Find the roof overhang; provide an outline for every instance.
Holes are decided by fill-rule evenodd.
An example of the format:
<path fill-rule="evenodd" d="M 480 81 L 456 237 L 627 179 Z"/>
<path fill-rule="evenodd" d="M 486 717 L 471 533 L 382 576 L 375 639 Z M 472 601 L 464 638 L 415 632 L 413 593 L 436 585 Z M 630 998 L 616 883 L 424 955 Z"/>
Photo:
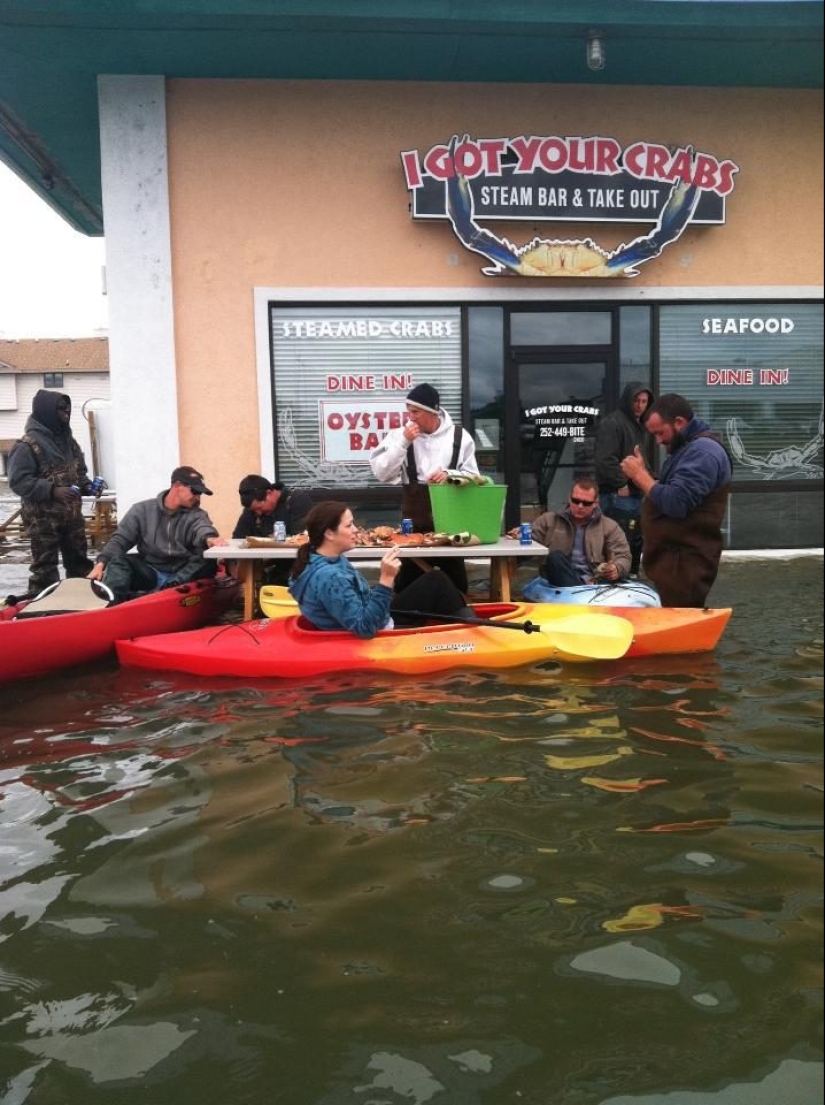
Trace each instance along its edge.
<path fill-rule="evenodd" d="M 318 79 L 726 87 L 822 88 L 823 81 L 823 0 L 553 0 L 462 0 L 264 0 L 67 0 L 0 0 L 0 158 L 77 229 L 91 235 L 103 234 L 98 121 L 97 79 L 100 74 L 160 75 L 170 78 Z M 585 42 L 592 28 L 602 33 L 608 59 L 604 69 L 592 72 L 585 63 Z"/>

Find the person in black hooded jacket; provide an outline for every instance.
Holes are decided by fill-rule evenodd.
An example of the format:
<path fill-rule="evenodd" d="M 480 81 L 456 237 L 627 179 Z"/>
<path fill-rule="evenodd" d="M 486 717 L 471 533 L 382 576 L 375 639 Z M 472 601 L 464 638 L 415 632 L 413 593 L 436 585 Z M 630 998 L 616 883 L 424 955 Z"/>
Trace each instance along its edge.
<path fill-rule="evenodd" d="M 599 488 L 600 506 L 603 514 L 617 522 L 626 534 L 631 552 L 631 575 L 638 574 L 642 553 L 641 513 L 643 497 L 640 490 L 624 474 L 620 466 L 625 457 L 633 454 L 636 446 L 642 449 L 645 439 L 644 419 L 654 399 L 653 391 L 641 381 L 631 381 L 623 388 L 618 409 L 600 421 L 595 440 L 595 474 Z"/>
<path fill-rule="evenodd" d="M 35 395 L 23 437 L 14 446 L 9 457 L 8 476 L 10 489 L 21 498 L 21 519 L 29 535 L 32 559 L 29 582 L 29 593 L 34 594 L 59 581 L 58 563 L 61 556 L 67 578 L 84 577 L 93 565 L 89 558 L 80 496 L 90 492 L 91 485 L 84 456 L 70 429 L 71 399 L 67 394 L 41 388 Z"/>

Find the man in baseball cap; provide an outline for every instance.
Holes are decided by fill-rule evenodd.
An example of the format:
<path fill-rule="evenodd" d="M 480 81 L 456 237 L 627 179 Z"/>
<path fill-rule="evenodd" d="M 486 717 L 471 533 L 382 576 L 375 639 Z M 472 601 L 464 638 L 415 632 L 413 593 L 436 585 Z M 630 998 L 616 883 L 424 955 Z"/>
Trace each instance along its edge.
<path fill-rule="evenodd" d="M 210 496 L 214 493 L 205 485 L 203 475 L 193 468 L 186 466 L 177 467 L 172 473 L 171 478 L 171 485 L 179 483 L 189 488 L 197 494 L 201 495 L 205 494 Z"/>
<path fill-rule="evenodd" d="M 296 535 L 304 530 L 306 515 L 313 506 L 313 501 L 308 491 L 301 489 L 288 490 L 282 481 L 273 482 L 261 474 L 249 474 L 241 480 L 238 489 L 242 510 L 232 534 L 233 539 L 245 539 L 251 537 L 272 537 L 277 522 L 283 522 L 287 536 Z M 263 573 L 263 581 L 268 584 L 283 585 L 287 584 L 292 561 L 277 560 L 268 564 Z"/>
<path fill-rule="evenodd" d="M 281 481 L 272 482 L 262 475 L 251 474 L 241 479 L 238 490 L 243 510 L 232 534 L 233 538 L 239 538 L 272 536 L 276 522 L 283 522 L 288 536 L 300 533 L 304 528 L 304 518 L 313 505 L 312 499 L 307 491 L 299 489 L 290 492 Z"/>
<path fill-rule="evenodd" d="M 203 556 L 205 549 L 217 545 L 228 545 L 228 540 L 220 537 L 208 514 L 200 506 L 200 496 L 214 494 L 207 486 L 201 473 L 190 465 L 176 467 L 170 476 L 170 487 L 153 498 L 137 502 L 126 512 L 113 535 L 100 552 L 88 578 L 102 580 L 112 591 L 117 601 L 124 601 L 136 592 L 150 592 L 214 575 L 217 569 L 217 561 L 206 561 Z"/>

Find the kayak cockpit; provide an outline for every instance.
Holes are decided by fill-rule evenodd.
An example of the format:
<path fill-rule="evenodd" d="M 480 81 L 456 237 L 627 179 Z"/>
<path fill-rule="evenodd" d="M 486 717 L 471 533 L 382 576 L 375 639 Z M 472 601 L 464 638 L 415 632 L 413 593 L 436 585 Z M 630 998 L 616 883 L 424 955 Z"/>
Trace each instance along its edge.
<path fill-rule="evenodd" d="M 427 625 L 422 615 L 422 624 L 409 626 L 399 626 L 379 631 L 374 639 L 396 638 L 425 633 L 465 630 L 473 624 L 465 620 L 458 620 L 452 624 L 442 616 Z M 519 620 L 528 608 L 527 604 L 518 602 L 474 604 L 473 611 L 479 619 L 502 621 Z M 288 619 L 290 632 L 301 638 L 317 638 L 321 635 L 326 638 L 335 638 L 350 639 L 353 635 L 346 629 L 327 630 L 318 628 L 302 615 L 298 614 Z"/>

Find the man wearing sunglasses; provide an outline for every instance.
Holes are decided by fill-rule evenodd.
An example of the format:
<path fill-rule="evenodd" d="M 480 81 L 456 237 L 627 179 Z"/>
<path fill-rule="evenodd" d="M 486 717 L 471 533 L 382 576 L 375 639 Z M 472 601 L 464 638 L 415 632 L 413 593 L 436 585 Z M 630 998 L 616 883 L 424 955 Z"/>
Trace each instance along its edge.
<path fill-rule="evenodd" d="M 216 574 L 217 561 L 205 561 L 202 554 L 207 547 L 229 544 L 226 538 L 221 538 L 206 512 L 200 508 L 201 495 L 212 495 L 201 474 L 191 466 L 180 466 L 171 473 L 170 487 L 153 498 L 136 503 L 126 513 L 112 536 L 101 551 L 88 578 L 102 581 L 112 590 L 116 601 L 123 601 L 136 592 L 151 592 Z"/>
<path fill-rule="evenodd" d="M 579 477 L 573 484 L 567 505 L 560 512 L 545 512 L 532 523 L 532 539 L 547 546 L 548 554 L 540 570 L 542 577 L 553 586 L 563 587 L 600 582 L 614 583 L 625 578 L 630 571 L 631 555 L 627 539 L 618 523 L 604 516 L 599 505 L 598 487 L 595 481 L 587 477 Z"/>

